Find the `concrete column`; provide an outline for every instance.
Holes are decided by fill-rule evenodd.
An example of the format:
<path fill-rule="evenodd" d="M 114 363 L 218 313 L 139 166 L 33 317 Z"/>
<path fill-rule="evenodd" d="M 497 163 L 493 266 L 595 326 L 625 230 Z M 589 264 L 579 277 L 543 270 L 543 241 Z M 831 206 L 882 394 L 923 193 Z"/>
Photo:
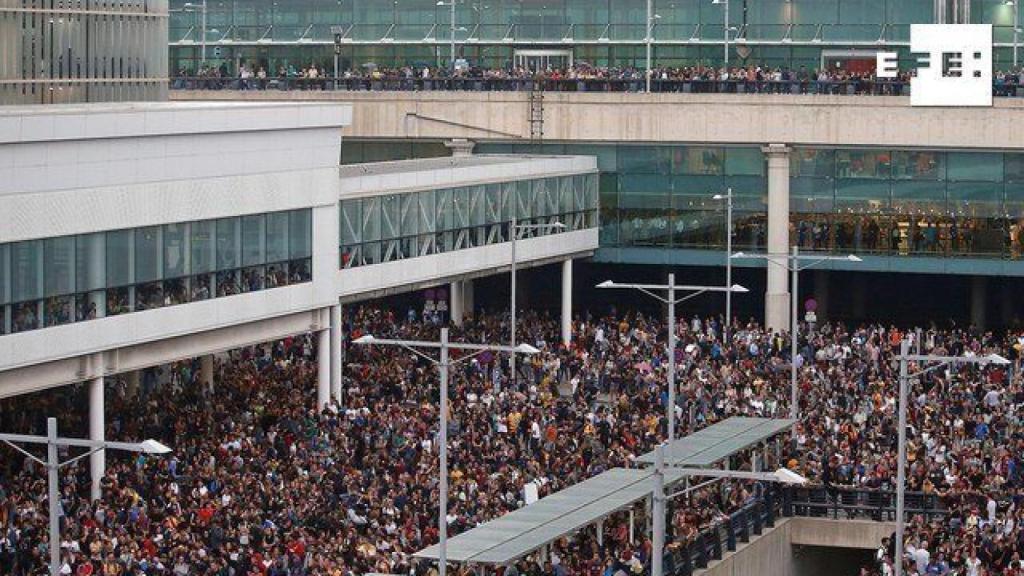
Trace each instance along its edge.
<path fill-rule="evenodd" d="M 140 388 L 141 376 L 141 370 L 136 370 L 127 373 L 125 376 L 126 382 L 126 394 L 128 398 L 132 398 L 138 396 Z"/>
<path fill-rule="evenodd" d="M 825 322 L 827 312 L 829 291 L 828 289 L 829 271 L 819 269 L 814 271 L 814 298 L 817 303 L 817 316 L 819 324 Z"/>
<path fill-rule="evenodd" d="M 462 281 L 462 288 L 463 314 L 465 315 L 474 316 L 475 307 L 474 282 L 472 279 L 467 279 Z"/>
<path fill-rule="evenodd" d="M 200 384 L 205 394 L 212 395 L 215 388 L 215 370 L 214 357 L 211 353 L 200 358 Z"/>
<path fill-rule="evenodd" d="M 790 160 L 789 156 L 790 148 L 782 144 L 772 144 L 762 149 L 766 157 L 768 166 L 768 221 L 767 250 L 769 254 L 780 255 L 788 255 L 789 251 Z M 767 262 L 767 287 L 765 305 L 765 326 L 772 331 L 788 330 L 790 321 L 789 317 L 790 297 L 787 287 L 787 271 L 783 264 L 788 260 L 781 259 L 776 263 Z"/>
<path fill-rule="evenodd" d="M 341 354 L 342 342 L 342 331 L 341 308 L 340 304 L 331 307 L 330 322 L 331 322 L 330 333 L 330 362 L 331 368 L 330 383 L 331 397 L 336 401 L 340 403 L 342 396 L 342 358 Z"/>
<path fill-rule="evenodd" d="M 455 326 L 460 326 L 463 324 L 464 316 L 463 281 L 453 281 L 450 286 L 450 314 L 451 324 Z"/>
<path fill-rule="evenodd" d="M 971 287 L 971 298 L 970 319 L 971 323 L 980 330 L 984 330 L 986 325 L 986 310 L 987 300 L 986 296 L 987 282 L 987 278 L 982 276 L 976 276 L 972 278 Z"/>
<path fill-rule="evenodd" d="M 331 376 L 330 329 L 329 326 L 318 331 L 317 336 L 318 343 L 317 348 L 318 353 L 317 364 L 317 409 L 321 410 L 330 402 L 331 382 Z"/>
<path fill-rule="evenodd" d="M 466 139 L 453 139 L 444 143 L 447 148 L 451 150 L 453 157 L 466 157 L 471 156 L 476 143 Z"/>
<path fill-rule="evenodd" d="M 561 331 L 562 343 L 566 345 L 571 344 L 572 334 L 572 281 L 573 261 L 570 259 L 562 262 L 562 289 L 561 312 Z"/>
<path fill-rule="evenodd" d="M 104 376 L 100 375 L 89 381 L 89 436 L 91 440 L 103 442 L 105 437 L 104 389 L 105 385 Z M 105 451 L 98 451 L 89 456 L 90 467 L 91 487 L 90 495 L 92 500 L 97 500 L 101 498 L 101 481 L 105 472 Z"/>

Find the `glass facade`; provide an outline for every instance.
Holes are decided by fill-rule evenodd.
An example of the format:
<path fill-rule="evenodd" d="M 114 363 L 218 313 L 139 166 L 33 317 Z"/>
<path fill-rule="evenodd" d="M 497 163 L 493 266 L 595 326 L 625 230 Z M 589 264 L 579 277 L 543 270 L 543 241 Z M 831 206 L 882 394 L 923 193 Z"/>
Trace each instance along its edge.
<path fill-rule="evenodd" d="M 767 224 L 765 161 L 759 147 L 714 147 L 671 145 L 533 145 L 480 143 L 477 147 L 479 153 L 529 153 L 593 155 L 598 157 L 600 206 L 601 247 L 712 248 L 725 247 L 726 213 L 722 202 L 713 200 L 713 196 L 732 188 L 734 195 L 734 240 L 738 249 L 753 250 L 764 248 L 766 242 Z"/>
<path fill-rule="evenodd" d="M 240 61 L 264 67 L 273 75 L 280 67 L 300 69 L 315 63 L 322 70 L 332 70 L 334 53 L 332 27 L 337 26 L 345 40 L 340 56 L 343 70 L 372 64 L 389 67 L 398 65 L 447 66 L 451 28 L 449 8 L 431 0 L 232 0 L 209 2 L 207 25 L 208 61 L 233 71 Z M 645 58 L 646 0 L 469 0 L 456 4 L 456 55 L 480 67 L 503 68 L 514 63 L 516 48 L 553 46 L 572 49 L 574 60 L 600 66 L 641 66 Z M 730 0 L 729 25 L 736 40 L 731 59 L 733 63 L 816 68 L 822 65 L 824 52 L 836 49 L 894 47 L 908 43 L 910 24 L 935 22 L 935 0 Z M 725 7 L 710 0 L 653 0 L 653 10 L 658 16 L 653 32 L 655 62 L 658 67 L 721 63 Z M 200 58 L 201 14 L 183 8 L 187 0 L 172 0 L 170 31 L 172 70 L 194 71 Z M 997 67 L 1012 60 L 1010 45 L 1013 40 L 1013 7 L 1004 0 L 965 0 L 970 23 L 993 23 Z"/>
<path fill-rule="evenodd" d="M 0 334 L 7 334 L 289 285 L 311 281 L 311 209 L 146 227 L 0 244 Z"/>
<path fill-rule="evenodd" d="M 114 101 L 166 100 L 168 71 L 164 41 L 168 33 L 168 0 L 0 0 L 0 104 L 32 104 Z"/>
<path fill-rule="evenodd" d="M 519 230 L 519 238 L 597 227 L 598 179 L 596 173 L 486 184 L 342 200 L 340 208 L 340 267 L 347 268 L 382 263 L 488 245 L 508 241 L 513 214 L 519 224 L 564 224 L 564 229 Z"/>
<path fill-rule="evenodd" d="M 1024 154 L 890 150 L 886 149 L 833 150 L 797 147 L 791 155 L 791 241 L 805 249 L 816 250 L 897 255 L 1020 257 L 1024 245 L 1021 229 L 1024 224 Z"/>

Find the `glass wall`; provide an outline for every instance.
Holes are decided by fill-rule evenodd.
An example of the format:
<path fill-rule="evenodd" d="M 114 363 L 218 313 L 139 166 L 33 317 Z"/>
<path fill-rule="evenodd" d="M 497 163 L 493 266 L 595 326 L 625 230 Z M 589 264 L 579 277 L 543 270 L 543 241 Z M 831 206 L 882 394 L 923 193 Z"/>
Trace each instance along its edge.
<path fill-rule="evenodd" d="M 565 228 L 541 228 L 537 230 L 520 230 L 518 238 L 524 238 L 597 227 L 598 179 L 596 173 L 468 186 L 343 200 L 340 211 L 340 268 L 349 268 L 454 251 L 509 241 L 513 217 L 518 224 L 547 225 L 562 224 Z"/>
<path fill-rule="evenodd" d="M 182 223 L 0 244 L 0 335 L 243 293 L 310 281 L 312 275 L 311 252 L 311 210 L 300 210 Z"/>
<path fill-rule="evenodd" d="M 837 150 L 796 148 L 791 156 L 791 241 L 808 250 L 905 255 L 1019 257 L 1022 250 L 1020 229 L 1024 219 L 1024 154 L 859 149 Z"/>
<path fill-rule="evenodd" d="M 712 147 L 668 145 L 481 144 L 476 149 L 481 153 L 527 153 L 592 155 L 597 157 L 600 174 L 601 247 L 717 248 L 725 246 L 726 214 L 724 202 L 712 199 L 717 194 L 723 194 L 731 187 L 734 195 L 734 241 L 738 249 L 754 250 L 765 246 L 767 229 L 765 161 L 759 147 Z"/>
<path fill-rule="evenodd" d="M 237 0 L 210 3 L 207 24 L 208 62 L 234 71 L 239 61 L 266 68 L 270 74 L 291 68 L 298 70 L 315 63 L 321 70 L 333 70 L 333 26 L 338 26 L 347 40 L 340 55 L 342 69 L 359 69 L 364 66 L 448 66 L 450 31 L 450 9 L 432 0 L 288 0 Z M 643 0 L 469 0 L 456 3 L 456 39 L 458 56 L 474 65 L 499 68 L 512 65 L 514 46 L 554 45 L 574 48 L 575 60 L 601 66 L 642 66 L 644 59 L 646 4 Z M 729 24 L 738 40 L 731 59 L 738 65 L 747 64 L 818 68 L 822 50 L 909 42 L 910 24 L 933 22 L 933 0 L 730 0 Z M 655 46 L 654 59 L 658 66 L 717 65 L 721 60 L 725 5 L 706 0 L 653 0 L 653 11 L 658 15 L 653 32 L 654 41 L 674 41 L 680 44 Z M 172 70 L 195 70 L 200 57 L 201 17 L 197 10 L 186 8 L 187 0 L 171 0 L 170 34 Z M 994 24 L 994 41 L 1004 45 L 994 55 L 996 66 L 1008 65 L 1013 34 L 1013 7 L 1004 0 L 971 0 L 971 22 Z M 693 37 L 708 45 L 682 45 Z"/>

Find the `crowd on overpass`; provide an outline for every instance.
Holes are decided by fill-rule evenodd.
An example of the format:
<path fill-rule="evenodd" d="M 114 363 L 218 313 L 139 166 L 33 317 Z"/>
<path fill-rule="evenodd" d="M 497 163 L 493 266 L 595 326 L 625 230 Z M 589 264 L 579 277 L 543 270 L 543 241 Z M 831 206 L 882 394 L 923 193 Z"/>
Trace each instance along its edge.
<path fill-rule="evenodd" d="M 432 90 L 515 91 L 538 90 L 572 92 L 643 92 L 646 88 L 646 69 L 636 67 L 600 67 L 581 63 L 571 67 L 534 70 L 523 68 L 488 68 L 464 67 L 453 71 L 449 68 L 410 65 L 396 68 L 382 68 L 374 65 L 340 71 L 336 79 L 331 68 L 312 63 L 301 67 L 282 65 L 275 71 L 258 64 L 240 64 L 238 71 L 230 71 L 226 65 L 192 71 L 180 68 L 171 83 L 171 89 L 315 90 L 428 91 Z M 910 72 L 902 71 L 894 78 L 877 78 L 873 72 L 857 72 L 841 69 L 778 66 L 765 63 L 752 63 L 743 65 L 719 66 L 698 65 L 675 67 L 657 67 L 651 71 L 651 92 L 831 94 L 856 95 L 909 95 Z M 996 71 L 993 78 L 993 94 L 997 96 L 1019 96 L 1018 87 L 1024 86 L 1024 69 Z"/>
<path fill-rule="evenodd" d="M 403 350 L 348 345 L 344 399 L 316 411 L 314 339 L 298 337 L 221 356 L 213 390 L 199 385 L 196 368 L 188 362 L 165 367 L 159 384 L 151 371 L 137 391 L 120 385 L 108 398 L 108 438 L 157 438 L 174 448 L 166 458 L 110 456 L 101 501 L 88 502 L 87 470 L 72 467 L 61 481 L 64 574 L 342 575 L 377 572 L 407 575 L 413 569 L 410 554 L 436 541 L 438 381 L 432 365 Z M 615 466 L 627 466 L 665 437 L 665 326 L 651 316 L 614 312 L 577 318 L 571 346 L 559 345 L 559 322 L 531 312 L 518 320 L 520 339 L 542 350 L 523 362 L 513 382 L 501 358 L 485 353 L 453 369 L 450 391 L 450 534 L 455 534 L 523 505 L 525 483 L 536 483 L 541 497 Z M 913 522 L 908 568 L 963 574 L 1006 574 L 1020 564 L 1024 488 L 1021 361 L 1022 339 L 948 326 L 923 332 L 922 350 L 953 355 L 998 352 L 1013 360 L 1010 367 L 962 367 L 931 373 L 915 385 L 910 413 L 908 490 L 939 494 L 953 513 L 950 522 Z M 825 325 L 805 334 L 799 349 L 801 420 L 780 463 L 830 488 L 847 485 L 868 489 L 891 490 L 895 476 L 895 369 L 891 359 L 905 333 L 893 327 Z M 677 437 L 732 415 L 783 417 L 789 410 L 789 340 L 752 322 L 735 322 L 726 343 L 720 318 L 679 321 Z M 21 576 L 44 573 L 46 550 L 45 481 L 31 461 L 9 452 L 0 461 L 0 573 Z M 590 533 L 556 544 L 546 563 L 532 558 L 504 575 L 641 574 L 650 564 L 650 544 L 642 528 L 633 543 L 624 516 L 607 522 L 602 546 Z M 67 435 L 83 435 L 81 389 L 6 400 L 0 406 L 0 429 L 38 434 L 45 416 L 58 416 Z M 739 482 L 694 493 L 689 504 L 671 511 L 669 548 L 680 546 L 751 498 L 754 488 Z M 345 320 L 348 341 L 365 333 L 413 339 L 436 339 L 442 318 L 368 307 L 351 311 Z M 507 339 L 507 316 L 480 314 L 454 330 L 453 340 L 492 342 Z M 893 560 L 883 547 L 873 572 L 889 574 Z"/>

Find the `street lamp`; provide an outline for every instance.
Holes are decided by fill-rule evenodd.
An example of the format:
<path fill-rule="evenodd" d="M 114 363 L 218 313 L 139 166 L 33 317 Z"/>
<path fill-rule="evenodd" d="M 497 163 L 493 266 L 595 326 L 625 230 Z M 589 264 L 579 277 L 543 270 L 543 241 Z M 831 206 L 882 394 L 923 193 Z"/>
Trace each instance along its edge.
<path fill-rule="evenodd" d="M 652 576 L 663 576 L 666 506 L 667 501 L 687 494 L 703 485 L 691 487 L 666 495 L 664 490 L 665 456 L 666 444 L 662 443 L 655 448 L 655 464 L 653 477 L 652 502 L 653 526 L 652 549 Z M 717 479 L 733 479 L 772 482 L 793 485 L 802 485 L 807 483 L 808 479 L 786 468 L 781 468 L 773 472 L 761 472 L 696 468 L 673 468 L 673 472 L 681 473 L 685 477 L 705 477 Z"/>
<path fill-rule="evenodd" d="M 900 363 L 899 386 L 899 411 L 897 489 L 896 516 L 896 538 L 894 559 L 895 569 L 895 576 L 903 576 L 903 558 L 905 523 L 904 511 L 906 452 L 906 426 L 909 380 L 940 368 L 956 364 L 1005 365 L 1010 364 L 1009 360 L 997 354 L 991 354 L 984 356 L 962 356 L 956 357 L 946 356 L 909 354 L 910 342 L 905 337 L 901 342 L 901 349 L 898 359 Z M 908 364 L 911 360 L 920 364 L 936 362 L 937 364 L 922 369 L 912 374 L 908 374 Z"/>
<path fill-rule="evenodd" d="M 730 30 L 729 25 L 729 0 L 712 0 L 712 5 L 718 5 L 720 4 L 724 6 L 724 66 L 727 70 L 729 63 L 729 34 Z"/>
<path fill-rule="evenodd" d="M 404 348 L 439 367 L 440 377 L 439 489 L 439 576 L 446 576 L 447 550 L 447 513 L 448 483 L 447 450 L 448 372 L 449 366 L 466 361 L 484 352 L 489 351 L 528 354 L 537 354 L 539 350 L 527 344 L 515 346 L 492 345 L 448 342 L 448 328 L 441 328 L 440 342 L 385 339 L 378 339 L 371 335 L 365 335 L 353 340 L 354 344 L 362 345 L 395 346 Z M 474 352 L 453 362 L 449 361 L 449 350 L 470 350 Z M 440 349 L 439 361 L 421 352 L 416 348 Z"/>
<path fill-rule="evenodd" d="M 560 222 L 545 224 L 518 224 L 515 212 L 517 208 L 515 194 L 511 198 L 513 214 L 510 227 L 511 241 L 511 261 L 510 316 L 510 346 L 516 347 L 516 328 L 517 322 L 516 307 L 517 285 L 517 253 L 516 248 L 519 231 L 536 230 L 564 230 L 567 226 Z M 513 353 L 510 358 L 510 381 L 513 385 L 517 382 L 516 367 L 516 357 Z"/>
<path fill-rule="evenodd" d="M 201 4 L 187 3 L 182 6 L 182 10 L 188 12 L 201 12 L 201 66 L 206 67 L 206 49 L 207 27 L 207 0 L 202 0 Z"/>
<path fill-rule="evenodd" d="M 47 419 L 47 436 L 41 436 L 14 434 L 0 434 L 0 440 L 25 456 L 47 469 L 48 482 L 50 576 L 59 576 L 61 567 L 60 558 L 60 529 L 59 518 L 60 514 L 58 469 L 62 467 L 88 457 L 95 453 L 105 450 L 117 450 L 150 454 L 165 454 L 171 452 L 170 448 L 155 440 L 148 439 L 140 443 L 108 442 L 82 439 L 60 438 L 57 434 L 57 419 L 52 417 Z M 58 458 L 58 446 L 89 448 L 88 452 L 62 462 Z M 47 446 L 47 457 L 45 461 L 33 455 L 15 444 L 42 444 Z"/>
<path fill-rule="evenodd" d="M 645 39 L 646 45 L 646 92 L 649 94 L 651 90 L 652 58 L 652 51 L 653 31 L 654 21 L 660 19 L 660 15 L 653 13 L 653 0 L 647 0 L 647 18 L 646 35 Z"/>
<path fill-rule="evenodd" d="M 1006 0 L 1005 3 L 1008 6 L 1012 6 L 1013 12 L 1013 66 L 1015 70 L 1018 66 L 1018 49 L 1020 28 L 1019 15 L 1019 0 Z"/>
<path fill-rule="evenodd" d="M 726 200 L 727 212 L 726 265 L 726 286 L 732 286 L 732 227 L 733 193 L 731 186 L 727 191 L 725 195 L 717 194 L 713 196 L 713 200 Z M 723 342 L 728 346 L 732 318 L 731 313 L 731 291 L 726 293 L 726 320 L 723 331 Z"/>
<path fill-rule="evenodd" d="M 798 288 L 799 272 L 827 261 L 863 262 L 861 258 L 852 254 L 844 256 L 825 256 L 813 255 L 801 256 L 797 246 L 793 246 L 791 255 L 769 254 L 746 254 L 739 252 L 729 257 L 737 259 L 764 259 L 770 264 L 781 266 L 791 272 L 791 310 L 790 314 L 791 356 L 791 398 L 790 417 L 797 420 L 799 412 L 798 408 L 799 392 L 797 382 L 797 368 L 796 363 L 799 321 L 798 314 Z M 800 261 L 811 261 L 807 265 L 800 266 Z"/>
<path fill-rule="evenodd" d="M 668 353 L 667 373 L 668 397 L 666 411 L 668 434 L 668 443 L 675 440 L 675 359 L 676 337 L 675 305 L 707 292 L 730 292 L 745 293 L 750 291 L 741 285 L 715 286 L 675 285 L 675 273 L 669 273 L 667 285 L 656 285 L 619 283 L 608 280 L 598 284 L 596 288 L 607 289 L 635 289 L 667 305 Z M 676 291 L 691 292 L 683 297 L 676 298 Z M 662 297 L 654 292 L 667 292 L 667 297 Z"/>
<path fill-rule="evenodd" d="M 450 60 L 451 72 L 454 77 L 455 71 L 455 57 L 456 53 L 455 46 L 456 18 L 456 0 L 437 0 L 436 6 L 441 7 L 450 6 Z"/>

